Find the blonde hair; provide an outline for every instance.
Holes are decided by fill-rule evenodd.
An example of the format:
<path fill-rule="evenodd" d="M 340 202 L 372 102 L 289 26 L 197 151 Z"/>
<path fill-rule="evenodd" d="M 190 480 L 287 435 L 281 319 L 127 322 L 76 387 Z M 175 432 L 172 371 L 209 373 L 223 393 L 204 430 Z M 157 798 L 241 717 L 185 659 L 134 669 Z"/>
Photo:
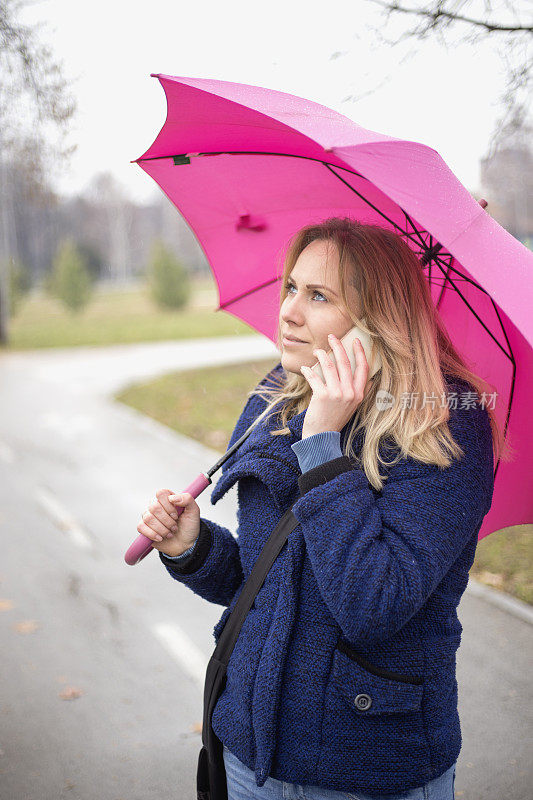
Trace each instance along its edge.
<path fill-rule="evenodd" d="M 300 228 L 289 241 L 284 260 L 282 255 L 280 308 L 287 294 L 286 282 L 301 252 L 314 240 L 324 240 L 335 243 L 339 257 L 339 283 L 342 302 L 354 324 L 368 333 L 381 359 L 381 367 L 370 380 L 363 400 L 356 410 L 344 447 L 344 454 L 360 462 L 369 482 L 378 491 L 382 489 L 385 476 L 380 475 L 379 465 L 393 466 L 403 456 L 409 456 L 422 462 L 446 467 L 464 452 L 452 437 L 447 423 L 450 413 L 447 403 L 410 407 L 395 401 L 386 411 L 377 408 L 376 399 L 377 390 L 384 390 L 396 398 L 404 396 L 421 397 L 423 392 L 442 398 L 446 392 L 444 373 L 468 382 L 476 393 L 478 402 L 482 402 L 481 394 L 495 389 L 470 370 L 450 339 L 432 299 L 429 285 L 418 258 L 405 241 L 393 231 L 376 225 L 362 224 L 348 217 L 334 217 Z M 259 385 L 247 395 L 259 395 L 268 402 L 262 416 L 266 416 L 278 404 L 282 404 L 278 412 L 282 427 L 271 431 L 272 436 L 291 434 L 286 421 L 308 407 L 313 392 L 306 379 L 299 373 L 287 373 L 285 379 L 270 375 L 271 385 Z M 493 410 L 485 405 L 490 421 L 495 460 L 508 460 L 515 454 L 499 427 Z M 380 442 L 389 439 L 400 448 L 396 460 L 386 463 L 379 454 Z M 350 306 L 346 289 L 349 283 L 359 294 L 361 319 Z M 351 449 L 355 436 L 364 427 L 365 435 L 360 457 Z M 281 319 L 278 315 L 277 347 L 282 351 Z"/>

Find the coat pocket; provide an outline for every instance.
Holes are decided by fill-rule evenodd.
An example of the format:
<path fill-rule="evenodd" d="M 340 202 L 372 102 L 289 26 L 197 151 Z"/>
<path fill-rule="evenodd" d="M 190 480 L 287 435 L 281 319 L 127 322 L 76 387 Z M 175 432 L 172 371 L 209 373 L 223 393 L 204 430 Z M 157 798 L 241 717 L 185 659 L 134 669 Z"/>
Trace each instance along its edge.
<path fill-rule="evenodd" d="M 332 670 L 332 675 L 335 687 L 349 705 L 359 714 L 372 715 L 387 713 L 399 713 L 420 710 L 424 686 L 423 677 L 419 675 L 410 675 L 389 670 L 374 665 L 342 641 L 339 641 L 335 649 Z"/>

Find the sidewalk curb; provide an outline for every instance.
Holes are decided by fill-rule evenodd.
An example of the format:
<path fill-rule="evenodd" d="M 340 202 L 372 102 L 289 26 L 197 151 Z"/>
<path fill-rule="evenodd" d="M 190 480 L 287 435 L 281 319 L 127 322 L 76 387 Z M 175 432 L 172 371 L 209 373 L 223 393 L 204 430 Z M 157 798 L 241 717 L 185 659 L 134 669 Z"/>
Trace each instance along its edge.
<path fill-rule="evenodd" d="M 533 626 L 533 607 L 522 601 L 507 594 L 487 586 L 471 576 L 469 576 L 468 584 L 465 591 L 490 603 L 528 623 Z"/>

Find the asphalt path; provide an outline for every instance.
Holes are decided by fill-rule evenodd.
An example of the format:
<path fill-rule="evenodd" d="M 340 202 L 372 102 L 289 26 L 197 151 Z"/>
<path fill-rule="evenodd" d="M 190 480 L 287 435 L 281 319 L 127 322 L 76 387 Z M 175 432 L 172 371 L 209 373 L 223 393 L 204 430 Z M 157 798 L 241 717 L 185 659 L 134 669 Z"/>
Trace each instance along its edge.
<path fill-rule="evenodd" d="M 0 690 L 0 799 L 5 800 L 192 800 L 200 738 L 203 674 L 213 647 L 212 629 L 224 609 L 201 599 L 168 576 L 155 551 L 134 568 L 125 565 L 123 554 L 136 535 L 137 522 L 159 487 L 178 491 L 218 459 L 219 454 L 110 399 L 110 393 L 141 379 L 195 366 L 241 362 L 253 358 L 276 356 L 276 349 L 263 337 L 249 336 L 94 348 L 57 349 L 0 354 L 0 631 L 3 662 Z M 459 708 L 464 739 L 456 776 L 456 797 L 466 800 L 530 800 L 533 793 L 531 664 L 533 625 L 467 589 L 459 609 L 464 635 L 458 654 Z M 236 492 L 234 487 L 214 508 L 210 503 L 210 487 L 198 499 L 202 515 L 236 530 Z"/>

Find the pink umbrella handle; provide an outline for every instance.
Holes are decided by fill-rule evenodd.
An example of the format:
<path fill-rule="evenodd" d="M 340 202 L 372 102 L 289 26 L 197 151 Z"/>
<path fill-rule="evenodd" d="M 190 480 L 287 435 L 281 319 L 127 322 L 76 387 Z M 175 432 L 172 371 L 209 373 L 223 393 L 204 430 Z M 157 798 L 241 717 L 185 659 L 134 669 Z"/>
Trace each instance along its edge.
<path fill-rule="evenodd" d="M 129 547 L 125 554 L 124 559 L 128 565 L 137 565 L 153 548 L 153 544 L 152 540 L 142 534 L 140 534 Z M 194 499 L 211 483 L 211 479 L 202 472 L 180 493 L 189 493 Z M 176 507 L 178 517 L 182 512 L 184 508 Z"/>

